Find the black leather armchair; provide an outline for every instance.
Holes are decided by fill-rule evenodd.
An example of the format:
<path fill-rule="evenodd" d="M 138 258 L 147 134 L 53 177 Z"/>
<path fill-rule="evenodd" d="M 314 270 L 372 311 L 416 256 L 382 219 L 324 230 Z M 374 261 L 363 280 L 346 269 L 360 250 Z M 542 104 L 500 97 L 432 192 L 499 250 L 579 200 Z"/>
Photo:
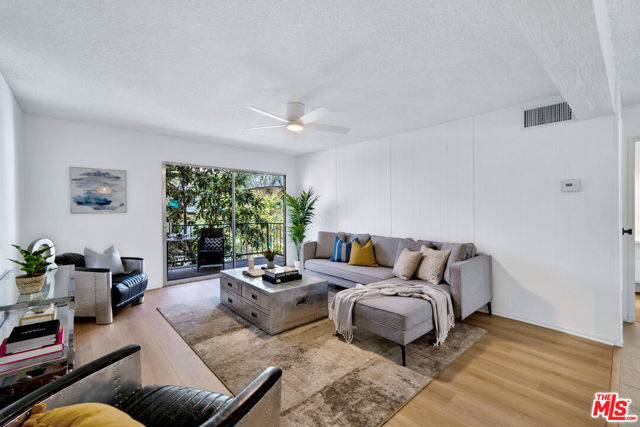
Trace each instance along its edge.
<path fill-rule="evenodd" d="M 159 386 L 155 385 L 141 386 L 140 345 L 129 345 L 85 365 L 67 374 L 0 410 L 0 426 L 19 427 L 30 415 L 31 408 L 38 403 L 45 402 L 48 409 L 79 403 L 96 402 L 108 404 L 119 408 L 147 427 L 162 426 L 199 426 L 203 427 L 226 426 L 279 426 L 281 395 L 281 368 L 269 367 L 235 397 L 181 386 Z"/>
<path fill-rule="evenodd" d="M 112 274 L 111 270 L 98 268 L 86 268 L 84 256 L 76 253 L 65 253 L 55 257 L 56 264 L 63 265 L 73 264 L 75 268 L 75 317 L 96 317 L 96 324 L 110 324 L 113 320 L 113 313 L 133 303 L 143 303 L 144 295 L 148 282 L 148 277 L 144 270 L 144 258 L 121 257 L 125 271 L 121 274 Z"/>
<path fill-rule="evenodd" d="M 197 272 L 203 266 L 217 266 L 224 267 L 224 251 L 225 247 L 224 230 L 221 228 L 209 228 L 200 230 L 200 236 L 198 240 Z M 222 239 L 222 243 L 219 248 L 211 249 L 206 248 L 205 243 L 205 238 L 215 238 Z"/>

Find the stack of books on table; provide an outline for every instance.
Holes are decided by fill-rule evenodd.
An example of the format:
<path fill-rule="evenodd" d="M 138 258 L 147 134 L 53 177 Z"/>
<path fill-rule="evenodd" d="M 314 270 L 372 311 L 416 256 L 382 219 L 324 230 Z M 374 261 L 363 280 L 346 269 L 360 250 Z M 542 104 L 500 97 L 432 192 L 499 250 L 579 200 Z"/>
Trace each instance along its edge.
<path fill-rule="evenodd" d="M 63 356 L 64 350 L 64 331 L 59 319 L 46 321 L 22 326 L 14 327 L 8 338 L 4 339 L 0 348 L 0 371 L 5 372 L 57 359 Z"/>
<path fill-rule="evenodd" d="M 262 279 L 270 283 L 274 284 L 278 284 L 287 282 L 291 281 L 300 280 L 302 277 L 300 273 L 296 268 L 292 267 L 277 267 L 272 269 L 265 269 Z"/>

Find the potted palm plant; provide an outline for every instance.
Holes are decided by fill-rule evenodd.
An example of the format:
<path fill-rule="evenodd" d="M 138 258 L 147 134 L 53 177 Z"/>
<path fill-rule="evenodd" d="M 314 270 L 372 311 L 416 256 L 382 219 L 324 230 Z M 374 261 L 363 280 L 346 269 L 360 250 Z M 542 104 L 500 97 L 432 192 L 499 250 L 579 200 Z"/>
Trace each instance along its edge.
<path fill-rule="evenodd" d="M 47 261 L 48 256 L 48 252 L 51 248 L 47 247 L 31 252 L 31 251 L 23 249 L 17 245 L 11 245 L 17 249 L 23 258 L 23 262 L 12 259 L 9 260 L 21 266 L 20 270 L 26 273 L 15 278 L 17 288 L 21 294 L 28 294 L 41 291 L 45 281 L 45 275 L 47 268 L 51 263 Z"/>
<path fill-rule="evenodd" d="M 263 251 L 263 255 L 267 261 L 267 268 L 274 268 L 275 266 L 274 259 L 278 252 L 270 247 Z"/>
<path fill-rule="evenodd" d="M 312 222 L 315 215 L 315 205 L 319 199 L 314 193 L 313 189 L 310 187 L 302 192 L 297 197 L 289 194 L 283 190 L 283 195 L 288 211 L 289 223 L 288 231 L 290 237 L 296 248 L 295 261 L 295 267 L 299 269 L 301 245 L 306 237 L 306 232 L 308 227 Z"/>

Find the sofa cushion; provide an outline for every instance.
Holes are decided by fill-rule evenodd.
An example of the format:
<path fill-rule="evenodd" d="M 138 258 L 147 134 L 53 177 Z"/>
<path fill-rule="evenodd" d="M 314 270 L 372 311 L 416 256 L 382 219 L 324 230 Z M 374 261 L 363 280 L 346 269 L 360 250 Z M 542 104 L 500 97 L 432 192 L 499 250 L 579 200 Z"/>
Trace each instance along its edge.
<path fill-rule="evenodd" d="M 403 238 L 405 239 L 400 239 L 397 248 L 394 263 L 394 267 L 400 255 L 405 248 L 411 251 L 420 251 L 420 245 L 414 239 L 410 238 Z"/>
<path fill-rule="evenodd" d="M 101 253 L 85 247 L 84 252 L 84 256 L 86 267 L 91 268 L 102 268 L 111 270 L 113 274 L 117 274 L 124 273 L 124 268 L 118 249 L 112 244 L 111 246 Z"/>
<path fill-rule="evenodd" d="M 148 283 L 148 276 L 144 273 L 132 273 L 130 274 L 117 274 L 112 276 L 112 287 L 111 291 L 112 297 L 112 306 L 119 308 L 132 302 L 143 295 Z"/>
<path fill-rule="evenodd" d="M 451 265 L 457 262 L 462 261 L 466 259 L 467 249 L 463 244 L 454 243 L 450 243 L 444 242 L 441 246 L 439 250 L 442 251 L 451 250 L 445 269 L 443 278 L 446 283 L 451 283 Z"/>
<path fill-rule="evenodd" d="M 188 387 L 166 385 L 168 386 L 148 385 L 120 404 L 121 409 L 146 426 L 169 426 L 188 425 L 197 426 L 205 424 L 232 397 L 219 393 L 201 390 Z"/>
<path fill-rule="evenodd" d="M 421 251 L 423 257 L 416 271 L 416 276 L 420 279 L 428 282 L 432 284 L 439 284 L 442 280 L 444 271 L 448 258 L 450 255 L 450 250 L 440 251 L 422 246 Z"/>
<path fill-rule="evenodd" d="M 368 234 L 347 233 L 346 233 L 344 233 L 346 238 L 346 241 L 351 241 L 357 238 L 360 244 L 365 245 L 370 239 L 372 237 Z"/>
<path fill-rule="evenodd" d="M 358 301 L 353 310 L 353 322 L 362 317 L 372 321 L 385 327 L 406 331 L 417 325 L 433 318 L 431 303 L 421 298 L 390 296 L 382 296 L 380 297 L 368 298 Z"/>
<path fill-rule="evenodd" d="M 335 235 L 334 242 L 334 246 L 331 259 L 330 260 L 334 262 L 348 262 L 350 258 L 351 251 L 353 244 L 357 242 L 357 239 L 347 242 Z"/>
<path fill-rule="evenodd" d="M 85 262 L 83 254 L 74 253 L 64 253 L 55 257 L 55 263 L 59 265 L 73 265 L 78 268 L 85 268 Z"/>
<path fill-rule="evenodd" d="M 399 244 L 402 239 L 398 238 L 380 236 L 374 235 L 372 238 L 376 259 L 378 264 L 385 267 L 393 267 L 395 261 L 397 249 Z"/>
<path fill-rule="evenodd" d="M 352 248 L 349 260 L 348 262 L 350 265 L 361 266 L 378 267 L 373 249 L 373 243 L 369 240 L 365 245 L 360 245 L 358 238 L 356 238 L 352 241 L 353 243 Z"/>
<path fill-rule="evenodd" d="M 337 263 L 324 259 L 312 259 L 305 262 L 305 270 L 313 271 L 337 277 L 359 283 L 366 284 L 372 283 L 393 277 L 392 268 L 382 267 L 357 266 L 344 263 Z"/>
<path fill-rule="evenodd" d="M 393 273 L 395 276 L 405 280 L 409 280 L 413 276 L 422 260 L 423 256 L 420 251 L 413 251 L 405 247 L 400 254 L 395 262 L 393 269 Z"/>
<path fill-rule="evenodd" d="M 334 241 L 336 236 L 343 240 L 345 239 L 345 234 L 343 233 L 328 232 L 324 231 L 319 231 L 317 241 L 316 247 L 315 258 L 320 258 L 329 259 L 333 256 Z"/>

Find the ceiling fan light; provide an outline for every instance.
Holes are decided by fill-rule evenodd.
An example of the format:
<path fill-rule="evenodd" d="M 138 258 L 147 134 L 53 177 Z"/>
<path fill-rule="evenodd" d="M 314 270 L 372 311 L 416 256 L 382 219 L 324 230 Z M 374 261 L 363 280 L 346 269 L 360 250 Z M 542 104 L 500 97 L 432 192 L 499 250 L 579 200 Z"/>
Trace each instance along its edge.
<path fill-rule="evenodd" d="M 301 124 L 297 123 L 289 123 L 286 127 L 286 129 L 292 132 L 301 132 L 304 128 Z"/>

